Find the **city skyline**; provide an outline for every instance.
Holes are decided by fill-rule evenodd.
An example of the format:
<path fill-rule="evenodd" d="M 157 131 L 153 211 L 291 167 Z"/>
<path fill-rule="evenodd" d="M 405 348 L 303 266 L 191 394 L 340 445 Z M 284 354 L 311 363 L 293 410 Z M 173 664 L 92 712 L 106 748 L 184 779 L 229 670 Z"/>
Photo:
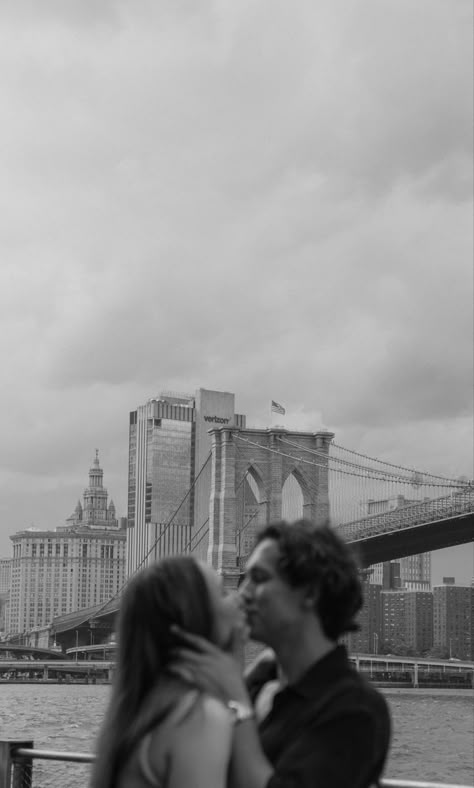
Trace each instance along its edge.
<path fill-rule="evenodd" d="M 20 4 L 5 3 L 0 10 L 3 67 L 0 71 L 5 121 L 0 128 L 2 224 L 0 236 L 0 356 L 2 360 L 0 470 L 0 556 L 9 555 L 9 535 L 32 525 L 46 530 L 62 523 L 77 496 L 84 465 L 98 445 L 119 516 L 127 513 L 128 413 L 161 390 L 188 392 L 203 388 L 237 392 L 236 408 L 252 427 L 269 424 L 271 400 L 284 407 L 277 422 L 296 430 L 328 428 L 342 445 L 383 460 L 454 478 L 473 477 L 472 333 L 472 6 L 465 1 L 429 0 L 355 5 L 303 0 L 290 7 L 266 0 L 253 4 L 159 5 L 140 0 L 135 5 L 29 4 L 27 28 Z M 446 552 L 445 570 L 433 552 L 433 573 L 471 580 L 474 554 L 471 545 Z"/>
<path fill-rule="evenodd" d="M 464 544 L 456 547 L 433 551 L 426 555 L 431 565 L 431 587 L 442 583 L 444 577 L 451 575 L 455 578 L 456 585 L 469 585 L 474 579 L 474 544 Z M 41 527 L 33 524 L 28 527 L 18 529 L 18 531 L 29 531 L 36 532 L 57 530 L 61 532 L 66 527 L 71 527 L 77 514 L 80 500 L 74 511 L 68 518 L 64 518 L 62 523 Z M 97 468 L 102 479 L 102 470 L 99 465 L 99 450 L 95 449 L 91 465 L 90 474 Z M 0 558 L 12 558 L 11 538 L 13 533 L 9 534 L 10 548 L 2 556 L 0 552 Z M 120 507 L 117 511 L 118 520 L 122 518 Z M 111 505 L 115 516 L 116 507 L 111 500 Z M 378 564 L 374 566 L 375 573 L 382 565 Z M 395 559 L 405 563 L 409 562 L 409 559 Z M 209 392 L 209 394 L 218 395 L 222 392 Z M 292 508 L 292 504 L 288 500 L 287 504 Z M 194 397 L 190 397 L 190 401 L 194 401 Z M 239 420 L 246 418 L 238 416 Z M 105 491 L 105 501 L 108 495 Z M 204 426 L 205 419 L 201 419 Z M 123 496 L 116 496 L 118 500 Z M 375 578 L 373 582 L 380 582 Z M 126 515 L 127 505 L 124 509 Z M 413 560 L 418 556 L 413 555 Z"/>

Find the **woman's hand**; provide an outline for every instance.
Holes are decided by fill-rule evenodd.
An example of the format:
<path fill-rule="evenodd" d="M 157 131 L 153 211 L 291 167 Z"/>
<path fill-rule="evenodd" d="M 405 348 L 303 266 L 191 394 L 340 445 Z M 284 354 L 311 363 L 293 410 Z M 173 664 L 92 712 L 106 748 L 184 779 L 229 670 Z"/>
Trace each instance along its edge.
<path fill-rule="evenodd" d="M 174 651 L 170 670 L 176 675 L 210 693 L 220 698 L 225 702 L 232 699 L 249 704 L 248 693 L 242 675 L 242 668 L 240 662 L 240 655 L 242 651 L 242 631 L 235 630 L 235 641 L 226 653 L 206 639 L 173 626 L 172 631 L 177 638 L 183 645 L 178 645 Z"/>

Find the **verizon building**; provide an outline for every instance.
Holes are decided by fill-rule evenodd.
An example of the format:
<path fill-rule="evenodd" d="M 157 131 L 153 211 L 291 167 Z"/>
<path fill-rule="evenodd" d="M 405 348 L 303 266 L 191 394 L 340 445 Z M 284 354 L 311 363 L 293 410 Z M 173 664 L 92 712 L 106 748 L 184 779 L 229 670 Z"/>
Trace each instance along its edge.
<path fill-rule="evenodd" d="M 207 525 L 209 514 L 209 499 L 211 482 L 210 443 L 209 429 L 220 426 L 246 427 L 246 417 L 235 413 L 235 396 L 231 393 L 199 389 L 193 396 L 165 392 L 151 399 L 130 413 L 129 434 L 127 559 L 127 576 L 133 574 L 137 569 L 162 556 L 185 552 L 192 548 L 194 553 L 205 558 L 207 551 Z"/>

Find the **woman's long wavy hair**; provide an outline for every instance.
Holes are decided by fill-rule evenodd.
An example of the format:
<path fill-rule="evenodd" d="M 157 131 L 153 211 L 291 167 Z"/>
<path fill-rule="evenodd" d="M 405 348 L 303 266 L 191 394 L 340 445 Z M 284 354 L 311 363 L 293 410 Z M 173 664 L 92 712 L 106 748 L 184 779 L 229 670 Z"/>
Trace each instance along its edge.
<path fill-rule="evenodd" d="M 121 601 L 118 625 L 118 645 L 117 660 L 111 698 L 97 742 L 97 757 L 91 781 L 91 788 L 114 788 L 123 767 L 140 740 L 167 712 L 176 700 L 180 685 L 169 675 L 169 681 L 162 681 L 166 676 L 173 648 L 179 644 L 170 629 L 173 623 L 183 629 L 211 640 L 213 636 L 214 620 L 206 580 L 196 560 L 189 556 L 177 556 L 163 559 L 141 571 L 129 581 Z M 147 709 L 146 700 L 160 681 L 164 687 L 152 709 Z"/>

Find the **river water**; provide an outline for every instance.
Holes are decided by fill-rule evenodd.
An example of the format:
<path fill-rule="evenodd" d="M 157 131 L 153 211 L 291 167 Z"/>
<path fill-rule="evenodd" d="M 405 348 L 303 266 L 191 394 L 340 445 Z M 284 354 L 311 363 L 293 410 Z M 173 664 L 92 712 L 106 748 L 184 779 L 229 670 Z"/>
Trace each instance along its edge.
<path fill-rule="evenodd" d="M 393 720 L 393 736 L 391 752 L 385 776 L 392 778 L 446 782 L 474 785 L 474 693 L 468 690 L 407 690 L 389 689 L 384 691 L 390 706 Z M 37 748 L 91 752 L 110 692 L 109 685 L 83 685 L 1 684 L 0 689 L 0 738 L 32 739 Z M 33 776 L 33 788 L 87 788 L 89 767 L 81 764 L 64 764 L 46 761 L 35 761 Z"/>

